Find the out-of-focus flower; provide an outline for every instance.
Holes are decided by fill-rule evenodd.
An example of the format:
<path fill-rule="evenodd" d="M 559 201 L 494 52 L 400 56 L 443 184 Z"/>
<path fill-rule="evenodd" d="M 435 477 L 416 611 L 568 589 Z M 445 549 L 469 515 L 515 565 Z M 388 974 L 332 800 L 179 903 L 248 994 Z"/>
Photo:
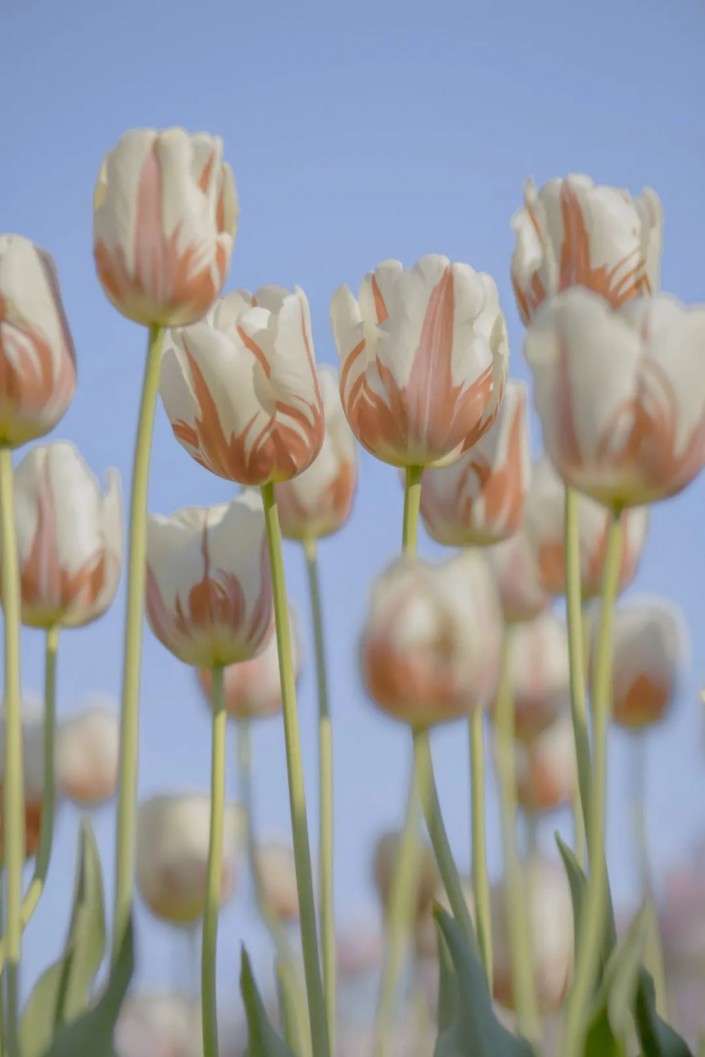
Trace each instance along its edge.
<path fill-rule="evenodd" d="M 241 290 L 227 294 L 201 322 L 169 333 L 162 359 L 160 393 L 176 438 L 195 460 L 222 478 L 254 486 L 287 480 L 309 468 L 322 446 L 325 430 L 324 407 L 316 372 L 308 302 L 303 291 L 297 287 L 293 294 L 280 286 L 264 286 L 253 295 Z"/>
<path fill-rule="evenodd" d="M 437 904 L 452 916 L 452 912 L 445 888 L 442 883 L 437 882 L 437 887 L 432 900 L 425 908 L 417 923 L 415 933 L 415 948 L 417 957 L 424 959 L 435 959 L 438 955 L 438 931 L 433 911 L 433 904 Z M 472 884 L 469 878 L 461 877 L 460 881 L 465 900 L 471 919 L 475 921 L 475 902 Z"/>
<path fill-rule="evenodd" d="M 538 313 L 526 335 L 525 354 L 533 374 L 535 398 L 547 453 L 565 482 L 608 506 L 636 506 L 666 498 L 682 490 L 705 465 L 705 304 L 687 308 L 670 296 L 636 299 L 615 311 L 601 298 L 585 289 L 572 289 L 551 300 Z"/>
<path fill-rule="evenodd" d="M 577 765 L 572 720 L 565 697 L 565 707 L 550 726 L 528 743 L 517 742 L 515 756 L 517 795 L 520 804 L 530 812 L 550 812 L 570 803 L 577 780 Z"/>
<path fill-rule="evenodd" d="M 68 442 L 59 441 L 46 445 L 35 446 L 20 462 L 15 473 L 16 519 L 21 585 L 23 622 L 29 626 L 46 628 L 56 624 L 71 627 L 83 626 L 102 615 L 114 598 L 120 579 L 123 539 L 120 479 L 116 470 L 108 471 L 106 492 L 102 493 L 98 482 L 74 446 Z"/>
<path fill-rule="evenodd" d="M 550 1013 L 561 1006 L 572 972 L 574 944 L 573 915 L 570 890 L 563 867 L 534 856 L 525 864 L 522 890 L 528 914 L 532 947 L 533 973 L 539 1009 L 543 1013 Z M 493 982 L 494 997 L 503 1007 L 514 1009 L 510 953 L 506 921 L 506 896 L 503 882 L 493 886 L 491 894 L 493 952 L 494 959 Z"/>
<path fill-rule="evenodd" d="M 525 186 L 525 204 L 512 220 L 516 243 L 511 269 L 512 280 L 521 316 L 526 323 L 546 298 L 573 286 L 587 287 L 616 307 L 641 294 L 654 293 L 658 291 L 663 220 L 660 200 L 653 190 L 647 188 L 637 197 L 622 189 L 596 185 L 588 176 L 571 175 L 563 179 L 552 179 L 538 190 L 530 179 Z"/>
<path fill-rule="evenodd" d="M 346 415 L 358 440 L 376 457 L 398 466 L 428 466 L 451 462 L 478 441 L 493 422 L 504 390 L 509 352 L 506 326 L 492 277 L 439 255 L 428 255 L 406 270 L 399 261 L 387 260 L 363 278 L 357 300 L 346 285 L 338 289 L 331 304 L 331 322 L 341 362 L 340 392 Z"/>
<path fill-rule="evenodd" d="M 186 663 L 201 667 L 232 664 L 250 659 L 262 650 L 271 634 L 272 618 L 272 595 L 264 519 L 260 498 L 255 492 L 245 492 L 230 503 L 208 508 L 188 507 L 168 517 L 150 516 L 148 521 L 146 606 L 149 622 L 156 636 L 169 650 Z"/>
<path fill-rule="evenodd" d="M 494 423 L 481 439 L 452 466 L 426 469 L 422 482 L 421 511 L 427 531 L 439 543 L 449 546 L 489 545 L 504 540 L 517 532 L 520 526 L 531 472 L 529 441 L 526 417 L 526 388 L 522 383 L 510 381 Z"/>
<path fill-rule="evenodd" d="M 171 993 L 148 992 L 128 995 L 116 1024 L 115 1043 L 118 1057 L 197 1057 L 202 1051 L 200 1016 L 200 1005 Z"/>
<path fill-rule="evenodd" d="M 659 914 L 659 925 L 669 992 L 669 1009 L 675 1020 L 675 1025 L 695 1050 L 705 1030 L 705 1011 L 702 1000 L 703 985 L 705 981 L 705 847 L 700 845 L 678 871 L 668 875 Z"/>
<path fill-rule="evenodd" d="M 210 800 L 206 794 L 175 794 L 154 797 L 139 804 L 137 821 L 136 874 L 138 887 L 146 904 L 157 917 L 178 924 L 193 924 L 202 916 L 205 906 L 209 841 Z M 227 805 L 225 813 L 223 866 L 221 880 L 221 907 L 230 899 L 234 886 L 234 861 L 241 828 L 240 810 L 234 805 Z"/>
<path fill-rule="evenodd" d="M 261 842 L 256 849 L 256 863 L 264 901 L 277 918 L 285 922 L 297 921 L 299 914 L 299 903 L 294 856 L 292 848 L 285 840 L 274 839 Z"/>
<path fill-rule="evenodd" d="M 342 527 L 350 516 L 357 480 L 358 465 L 357 446 L 342 408 L 336 371 L 326 365 L 318 368 L 318 376 L 325 414 L 325 434 L 322 447 L 312 464 L 303 473 L 278 485 L 276 489 L 277 502 L 282 533 L 287 538 L 300 540 L 330 535 Z"/>
<path fill-rule="evenodd" d="M 123 315 L 145 325 L 179 326 L 191 323 L 203 316 L 221 292 L 226 277 L 237 226 L 238 207 L 232 171 L 222 160 L 222 140 L 204 133 L 191 135 L 178 127 L 159 132 L 148 128 L 126 132 L 103 161 L 94 196 L 94 252 L 98 275 L 108 298 Z"/>
<path fill-rule="evenodd" d="M 24 694 L 22 705 L 22 728 L 23 746 L 25 817 L 25 856 L 29 859 L 35 854 L 39 846 L 44 788 L 44 723 L 42 702 L 32 695 Z M 0 711 L 0 868 L 4 857 L 3 824 L 3 807 L 5 748 L 5 722 L 4 711 Z"/>
<path fill-rule="evenodd" d="M 361 658 L 363 674 L 370 697 L 386 712 L 415 726 L 421 727 L 467 715 L 488 701 L 496 691 L 502 626 L 499 602 L 491 573 L 480 553 L 467 551 L 442 564 L 432 565 L 405 558 L 396 561 L 376 580 L 372 592 L 370 609 L 362 640 Z"/>
<path fill-rule="evenodd" d="M 526 531 L 537 556 L 540 578 L 545 590 L 553 594 L 565 594 L 565 536 L 564 529 L 565 487 L 548 460 L 544 458 L 535 463 L 531 487 L 527 500 L 525 518 Z M 601 591 L 610 515 L 600 504 L 580 494 L 577 498 L 580 545 L 581 590 L 583 599 L 598 596 Z M 649 519 L 648 507 L 625 511 L 622 520 L 622 535 L 619 586 L 622 591 L 630 584 L 636 573 L 646 537 Z"/>
<path fill-rule="evenodd" d="M 486 553 L 489 564 L 494 576 L 501 603 L 504 619 L 507 624 L 513 624 L 532 619 L 548 608 L 552 599 L 541 583 L 537 549 L 522 528 L 518 533 L 507 540 L 489 548 Z"/>
<path fill-rule="evenodd" d="M 95 698 L 88 701 L 81 712 L 61 723 L 57 730 L 56 753 L 57 784 L 66 797 L 80 806 L 91 807 L 104 803 L 113 797 L 117 789 L 119 754 L 119 726 L 118 713 L 114 702 Z"/>
<path fill-rule="evenodd" d="M 402 836 L 401 832 L 394 830 L 383 833 L 375 843 L 372 868 L 374 882 L 384 913 L 388 913 L 392 887 Z M 434 855 L 430 847 L 424 842 L 421 847 L 421 859 L 418 873 L 415 903 L 415 911 L 418 917 L 428 910 L 438 890 L 438 872 Z"/>
<path fill-rule="evenodd" d="M 378 968 L 382 957 L 383 947 L 383 940 L 378 931 L 374 929 L 370 923 L 365 920 L 354 924 L 349 922 L 345 929 L 337 934 L 337 963 L 339 975 L 346 980 L 369 973 Z"/>
<path fill-rule="evenodd" d="M 55 266 L 50 254 L 20 235 L 2 234 L 0 238 L 0 445 L 17 446 L 47 434 L 64 415 L 74 394 L 76 385 L 76 361 L 74 348 L 61 299 Z"/>

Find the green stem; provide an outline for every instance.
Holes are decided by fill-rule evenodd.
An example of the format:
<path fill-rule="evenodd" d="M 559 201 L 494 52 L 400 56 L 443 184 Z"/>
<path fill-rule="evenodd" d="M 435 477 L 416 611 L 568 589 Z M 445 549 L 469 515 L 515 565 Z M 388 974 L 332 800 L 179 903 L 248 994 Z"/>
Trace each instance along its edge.
<path fill-rule="evenodd" d="M 25 817 L 20 645 L 21 605 L 19 564 L 16 535 L 12 449 L 3 445 L 0 449 L 0 524 L 2 584 L 2 602 L 4 613 L 4 696 L 5 746 L 3 794 L 3 860 L 6 877 L 5 948 L 6 1003 L 5 1018 L 8 1057 L 18 1057 L 18 980 L 22 943 L 21 905 L 25 854 Z"/>
<path fill-rule="evenodd" d="M 535 858 L 538 853 L 538 815 L 533 809 L 525 809 L 524 815 L 526 838 L 526 858 L 529 859 Z"/>
<path fill-rule="evenodd" d="M 421 496 L 421 491 L 423 467 L 407 467 L 405 473 L 405 485 L 402 542 L 402 549 L 405 554 L 415 556 L 417 550 L 418 526 Z"/>
<path fill-rule="evenodd" d="M 584 833 L 588 818 L 591 795 L 591 759 L 588 723 L 581 584 L 579 517 L 579 498 L 574 489 L 565 487 L 564 543 L 568 641 L 570 678 L 570 698 L 578 773 L 579 798 L 574 800 L 574 824 L 576 835 Z M 579 860 L 584 858 L 584 849 L 575 845 Z M 582 812 L 582 819 L 577 816 Z"/>
<path fill-rule="evenodd" d="M 115 883 L 115 902 L 112 953 L 113 961 L 117 958 L 130 919 L 134 888 L 135 826 L 139 731 L 139 702 L 146 562 L 147 507 L 150 455 L 159 382 L 163 327 L 150 327 L 133 465 L 127 577 L 127 593 L 122 681 L 119 787 L 116 834 Z"/>
<path fill-rule="evenodd" d="M 336 996 L 336 946 L 334 896 L 334 880 L 333 805 L 334 801 L 332 721 L 329 702 L 323 618 L 317 556 L 317 541 L 312 537 L 304 541 L 314 636 L 318 701 L 320 815 L 319 824 L 319 885 L 321 924 L 321 937 L 324 987 L 330 1038 L 331 1051 L 335 1052 Z"/>
<path fill-rule="evenodd" d="M 634 833 L 634 841 L 639 879 L 641 901 L 650 904 L 651 910 L 645 952 L 645 964 L 654 979 L 657 1010 L 662 1017 L 667 1018 L 667 994 L 662 946 L 657 915 L 655 911 L 655 899 L 651 875 L 646 804 L 647 776 L 647 743 L 645 731 L 638 731 L 633 738 L 632 810 Z"/>
<path fill-rule="evenodd" d="M 511 628 L 506 626 L 503 638 L 500 676 L 495 709 L 495 727 L 497 743 L 497 767 L 502 825 L 502 838 L 505 869 L 505 911 L 511 956 L 512 988 L 520 1033 L 536 1046 L 540 1043 L 541 1031 L 533 974 L 531 947 L 532 940 L 516 840 L 517 805 L 514 745 L 515 719 L 511 675 Z"/>
<path fill-rule="evenodd" d="M 211 791 L 210 828 L 206 897 L 203 925 L 202 948 L 202 986 L 201 990 L 203 1045 L 204 1057 L 218 1057 L 217 990 L 217 978 L 216 965 L 218 920 L 222 892 L 224 812 L 225 808 L 227 713 L 225 706 L 223 666 L 215 665 L 212 670 L 212 705 L 213 709 L 212 728 Z"/>
<path fill-rule="evenodd" d="M 301 936 L 313 1052 L 316 1057 L 328 1057 L 330 1050 L 328 1028 L 318 952 L 316 913 L 310 851 L 297 706 L 295 675 L 292 662 L 292 652 L 281 533 L 273 483 L 268 483 L 261 488 L 268 537 L 280 671 L 291 819 L 300 914 Z"/>
<path fill-rule="evenodd" d="M 590 855 L 590 884 L 577 938 L 575 976 L 568 1003 L 563 1050 L 565 1057 L 580 1057 L 595 977 L 604 935 L 604 919 L 609 907 L 609 891 L 604 844 L 608 731 L 611 706 L 613 643 L 612 639 L 614 605 L 618 592 L 621 549 L 621 511 L 615 509 L 609 527 L 603 577 L 602 602 L 592 687 L 593 739 L 593 768 L 590 807 L 588 813 L 588 847 Z"/>
<path fill-rule="evenodd" d="M 491 990 L 493 975 L 490 894 L 486 847 L 485 792 L 485 769 L 483 721 L 484 717 L 483 708 L 477 707 L 469 718 L 471 793 L 472 845 L 472 873 L 476 912 L 478 942 L 487 980 Z"/>
<path fill-rule="evenodd" d="M 573 788 L 572 795 L 574 836 L 574 850 L 577 862 L 581 869 L 585 870 L 586 860 L 586 840 L 585 821 L 580 794 L 579 783 L 576 781 Z"/>

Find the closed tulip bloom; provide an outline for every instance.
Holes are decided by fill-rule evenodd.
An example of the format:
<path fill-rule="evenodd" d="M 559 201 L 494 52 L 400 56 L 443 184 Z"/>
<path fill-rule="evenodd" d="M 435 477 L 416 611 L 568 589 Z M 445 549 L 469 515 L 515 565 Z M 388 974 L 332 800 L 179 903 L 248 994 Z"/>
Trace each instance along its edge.
<path fill-rule="evenodd" d="M 357 481 L 358 465 L 357 446 L 342 408 L 335 369 L 326 366 L 317 368 L 325 415 L 325 433 L 322 447 L 312 464 L 303 473 L 276 486 L 276 496 L 282 533 L 286 538 L 302 540 L 329 535 L 341 528 L 350 516 Z"/>
<path fill-rule="evenodd" d="M 507 332 L 494 279 L 440 255 L 428 255 L 406 270 L 399 261 L 387 260 L 363 278 L 357 300 L 346 286 L 339 288 L 331 304 L 331 322 L 341 362 L 340 390 L 345 412 L 357 439 L 376 457 L 398 466 L 427 466 L 450 463 L 479 440 L 493 423 L 504 389 L 509 354 Z"/>
<path fill-rule="evenodd" d="M 22 735 L 23 745 L 25 820 L 25 855 L 27 859 L 33 857 L 39 847 L 44 791 L 44 722 L 42 701 L 30 695 L 23 695 Z M 0 710 L 0 869 L 4 860 L 3 831 L 3 800 L 5 753 L 5 716 Z"/>
<path fill-rule="evenodd" d="M 64 415 L 74 395 L 76 384 L 76 357 L 61 298 L 55 266 L 50 254 L 20 235 L 0 234 L 0 444 L 14 447 L 47 434 Z"/>
<path fill-rule="evenodd" d="M 299 915 L 299 904 L 294 857 L 292 848 L 285 841 L 273 840 L 260 843 L 256 850 L 257 869 L 262 888 L 262 895 L 267 906 L 280 921 L 289 922 L 297 920 Z"/>
<path fill-rule="evenodd" d="M 483 546 L 499 542 L 515 534 L 521 525 L 525 498 L 528 490 L 531 469 L 526 411 L 526 388 L 522 383 L 509 381 L 495 422 L 481 439 L 455 463 L 448 467 L 426 469 L 422 481 L 421 511 L 426 529 L 433 539 L 444 545 L 458 547 L 474 545 Z"/>
<path fill-rule="evenodd" d="M 232 171 L 222 160 L 222 140 L 203 133 L 191 135 L 178 127 L 159 132 L 149 128 L 127 131 L 103 161 L 94 196 L 94 252 L 98 276 L 109 299 L 122 314 L 143 325 L 179 326 L 191 323 L 203 316 L 221 292 L 227 273 L 237 225 L 238 207 Z"/>
<path fill-rule="evenodd" d="M 152 515 L 148 522 L 146 611 L 153 633 L 180 660 L 197 667 L 233 664 L 250 659 L 262 650 L 271 634 L 273 605 L 263 510 L 257 493 L 246 492 L 230 503 L 208 508 L 188 507 L 168 517 Z"/>
<path fill-rule="evenodd" d="M 616 187 L 598 186 L 586 175 L 571 175 L 563 179 L 552 179 L 538 190 L 531 180 L 525 186 L 525 205 L 512 220 L 516 243 L 511 269 L 512 280 L 521 316 L 526 324 L 545 299 L 574 286 L 587 287 L 616 307 L 641 294 L 658 292 L 663 219 L 660 200 L 653 190 L 647 188 L 638 197 Z"/>
<path fill-rule="evenodd" d="M 525 520 L 526 530 L 537 555 L 540 579 L 546 591 L 556 595 L 565 594 L 565 540 L 564 525 L 565 487 L 548 460 L 543 458 L 534 467 L 532 485 L 527 498 Z M 583 599 L 598 596 L 601 591 L 610 515 L 603 506 L 583 495 L 578 495 L 578 515 L 580 542 L 581 591 Z M 644 507 L 625 511 L 622 518 L 622 533 L 619 584 L 620 590 L 626 589 L 635 576 L 646 539 L 649 517 L 648 509 Z"/>
<path fill-rule="evenodd" d="M 362 669 L 368 692 L 382 710 L 418 728 L 468 715 L 494 695 L 497 686 L 501 632 L 501 614 L 495 586 L 485 561 L 479 553 L 466 552 L 438 566 L 403 558 L 397 561 L 374 583 L 369 614 L 362 640 Z"/>
<path fill-rule="evenodd" d="M 500 599 L 505 623 L 513 624 L 532 619 L 548 608 L 552 599 L 541 582 L 537 550 L 525 530 L 521 529 L 518 533 L 501 543 L 491 547 L 486 551 L 489 566 L 493 574 Z"/>
<path fill-rule="evenodd" d="M 589 290 L 573 289 L 547 303 L 526 334 L 526 356 L 533 373 L 536 405 L 541 421 L 546 451 L 565 482 L 608 506 L 619 507 L 641 505 L 668 497 L 682 490 L 705 465 L 705 305 L 687 308 L 673 298 L 639 299 L 616 311 Z"/>
<path fill-rule="evenodd" d="M 205 907 L 209 842 L 210 801 L 208 796 L 199 794 L 185 795 L 176 794 L 154 797 L 139 805 L 137 821 L 136 868 L 137 883 L 143 899 L 151 911 L 158 917 L 176 924 L 194 924 L 202 915 Z M 234 885 L 234 864 L 241 823 L 239 808 L 231 805 L 226 807 L 224 831 L 224 851 L 220 890 L 220 906 L 224 905 L 232 896 Z"/>
<path fill-rule="evenodd" d="M 385 915 L 389 910 L 393 883 L 397 860 L 402 840 L 402 832 L 395 830 L 384 832 L 377 840 L 374 849 L 372 869 L 374 883 Z M 419 917 L 428 911 L 434 898 L 437 894 L 439 880 L 435 857 L 429 845 L 424 842 L 421 848 L 420 866 L 418 871 L 414 910 L 415 914 Z"/>
<path fill-rule="evenodd" d="M 20 571 L 23 624 L 46 628 L 58 623 L 66 627 L 81 627 L 100 617 L 113 601 L 120 579 L 123 543 L 122 512 L 120 478 L 116 470 L 108 471 L 105 492 L 74 446 L 65 441 L 35 447 L 22 459 L 15 472 L 16 518 Z"/>
<path fill-rule="evenodd" d="M 118 781 L 119 741 L 119 728 L 118 713 L 114 703 L 97 698 L 86 703 L 86 707 L 79 713 L 61 722 L 57 730 L 56 753 L 57 783 L 63 794 L 77 805 L 84 807 L 93 807 L 107 802 L 115 795 Z"/>
<path fill-rule="evenodd" d="M 572 720 L 568 706 L 568 696 L 566 695 L 563 708 L 552 724 L 531 741 L 516 744 L 516 777 L 518 802 L 528 811 L 541 813 L 549 812 L 570 804 L 577 781 L 577 764 Z"/>
<path fill-rule="evenodd" d="M 298 286 L 293 294 L 279 286 L 265 286 L 252 295 L 245 291 L 234 291 L 219 301 L 207 318 L 191 327 L 172 331 L 162 358 L 160 393 L 176 438 L 196 461 L 222 478 L 254 486 L 290 479 L 309 467 L 322 447 L 325 430 L 324 407 L 315 366 L 308 300 Z"/>

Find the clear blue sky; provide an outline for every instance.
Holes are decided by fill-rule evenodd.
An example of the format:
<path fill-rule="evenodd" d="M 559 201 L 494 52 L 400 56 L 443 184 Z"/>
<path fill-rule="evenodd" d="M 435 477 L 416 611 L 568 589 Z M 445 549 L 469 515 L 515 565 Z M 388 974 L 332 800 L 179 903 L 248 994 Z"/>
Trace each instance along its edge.
<path fill-rule="evenodd" d="M 115 464 L 128 477 L 146 335 L 111 309 L 93 275 L 90 198 L 102 155 L 129 127 L 178 125 L 220 133 L 237 178 L 243 212 L 229 283 L 252 288 L 266 282 L 302 285 L 310 297 L 318 359 L 336 360 L 327 317 L 330 296 L 341 281 L 354 283 L 379 260 L 393 255 L 409 263 L 425 252 L 441 252 L 493 273 L 498 281 L 512 339 L 512 374 L 526 377 L 520 351 L 522 332 L 507 279 L 512 242 L 509 224 L 528 174 L 539 181 L 574 170 L 638 191 L 645 183 L 658 189 L 666 210 L 663 286 L 686 300 L 705 299 L 705 142 L 703 125 L 705 9 L 698 0 L 494 1 L 312 3 L 133 0 L 0 0 L 0 143 L 0 230 L 22 232 L 54 253 L 79 357 L 79 394 L 56 434 L 75 441 L 96 472 Z M 366 701 L 356 670 L 357 639 L 370 578 L 397 552 L 402 498 L 393 469 L 364 457 L 357 505 L 349 527 L 321 547 L 336 729 L 339 921 L 371 902 L 369 848 L 378 831 L 398 820 L 406 791 L 410 747 L 405 730 L 380 717 Z M 685 608 L 694 641 L 694 661 L 672 719 L 650 737 L 651 789 L 649 807 L 654 854 L 659 867 L 676 860 L 705 826 L 704 740 L 697 689 L 704 676 L 700 647 L 705 614 L 702 532 L 705 478 L 656 512 L 638 589 L 673 595 Z M 208 721 L 191 675 L 145 632 L 140 787 L 145 794 L 182 785 L 206 786 L 209 766 Z M 73 709 L 85 691 L 119 691 L 123 594 L 107 617 L 86 632 L 66 632 L 60 660 L 60 709 Z M 156 428 L 150 506 L 159 512 L 228 498 L 229 486 L 196 466 L 176 443 L 160 410 Z M 68 809 L 61 815 L 52 881 L 27 938 L 28 976 L 59 946 L 67 918 L 76 821 Z M 464 732 L 456 725 L 435 737 L 442 802 L 461 865 L 468 864 L 468 786 Z M 277 831 L 288 825 L 282 738 L 278 723 L 269 720 L 256 732 L 260 826 Z M 610 789 L 610 853 L 618 898 L 633 892 L 634 870 L 626 844 L 628 753 L 623 739 L 615 736 Z M 141 919 L 142 980 L 169 982 L 169 935 Z M 258 944 L 262 934 L 240 910 L 224 918 L 221 948 L 224 974 L 235 973 L 239 936 Z M 311 810 L 315 803 L 314 689 L 309 667 L 300 692 Z M 27 688 L 41 687 L 41 635 L 27 633 L 23 660 Z M 306 616 L 302 555 L 293 546 L 287 554 L 292 594 Z M 112 874 L 112 818 L 103 812 L 97 826 L 110 887 Z M 489 857 L 494 872 L 500 865 L 493 800 Z"/>

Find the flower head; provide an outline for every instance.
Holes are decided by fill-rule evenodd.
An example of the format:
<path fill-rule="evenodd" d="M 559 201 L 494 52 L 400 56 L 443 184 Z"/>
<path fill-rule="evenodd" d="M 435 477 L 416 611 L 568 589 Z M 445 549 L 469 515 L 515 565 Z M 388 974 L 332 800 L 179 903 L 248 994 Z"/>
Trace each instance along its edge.
<path fill-rule="evenodd" d="M 566 696 L 563 708 L 552 723 L 532 740 L 516 744 L 516 777 L 518 801 L 525 810 L 532 812 L 550 812 L 570 803 L 575 790 L 578 776 L 573 727 Z"/>
<path fill-rule="evenodd" d="M 57 730 L 56 751 L 57 784 L 65 796 L 76 804 L 85 807 L 91 807 L 107 802 L 115 795 L 118 781 L 119 746 L 119 726 L 118 713 L 113 702 L 96 698 L 89 701 L 81 712 L 61 722 Z"/>
<path fill-rule="evenodd" d="M 532 619 L 549 607 L 551 598 L 542 584 L 536 549 L 525 530 L 521 530 L 505 541 L 487 549 L 487 559 L 495 580 L 502 607 L 505 623 L 512 624 Z"/>

